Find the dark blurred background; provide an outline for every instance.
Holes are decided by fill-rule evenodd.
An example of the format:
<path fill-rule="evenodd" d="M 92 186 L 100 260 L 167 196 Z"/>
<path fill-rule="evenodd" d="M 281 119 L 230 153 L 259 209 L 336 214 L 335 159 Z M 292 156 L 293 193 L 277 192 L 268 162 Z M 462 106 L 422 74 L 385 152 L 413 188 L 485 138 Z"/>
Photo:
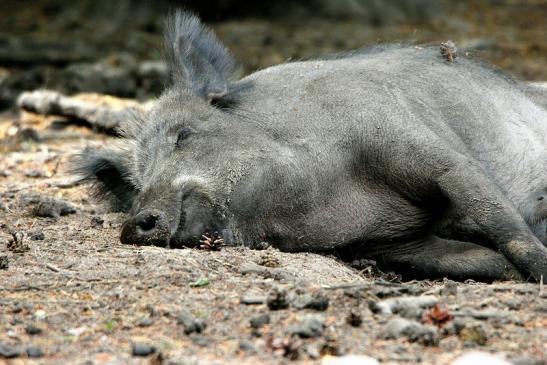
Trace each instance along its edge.
<path fill-rule="evenodd" d="M 229 46 L 241 66 L 241 75 L 284 61 L 308 58 L 385 42 L 400 41 L 418 43 L 440 42 L 449 39 L 454 40 L 460 49 L 487 60 L 519 78 L 527 80 L 547 80 L 547 1 L 485 0 L 470 1 L 428 0 L 304 0 L 297 1 L 203 0 L 172 1 L 118 0 L 82 0 L 62 1 L 1 0 L 0 8 L 0 109 L 10 108 L 20 91 L 46 87 L 68 93 L 91 91 L 145 99 L 159 94 L 165 82 L 166 71 L 161 59 L 163 18 L 171 8 L 184 7 L 197 13 L 215 29 L 220 39 Z"/>

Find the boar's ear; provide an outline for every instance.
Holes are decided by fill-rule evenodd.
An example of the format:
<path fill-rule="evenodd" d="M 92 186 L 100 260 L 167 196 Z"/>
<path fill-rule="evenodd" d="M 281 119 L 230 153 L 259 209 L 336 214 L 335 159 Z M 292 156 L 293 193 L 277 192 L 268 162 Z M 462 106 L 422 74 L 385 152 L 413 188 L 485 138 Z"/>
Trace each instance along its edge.
<path fill-rule="evenodd" d="M 230 86 L 230 78 L 234 71 L 235 63 L 233 58 L 228 50 L 216 37 L 213 32 L 202 25 L 198 17 L 190 13 L 178 10 L 167 18 L 165 38 L 166 50 L 172 82 L 190 88 L 195 95 L 206 98 L 210 103 L 228 96 Z"/>
<path fill-rule="evenodd" d="M 127 212 L 132 206 L 134 198 L 136 194 L 136 187 L 132 184 L 127 161 L 123 152 L 108 150 L 101 150 L 87 149 L 75 157 L 72 162 L 72 171 L 81 177 L 80 181 L 93 183 L 95 194 L 99 199 L 108 201 L 112 210 Z"/>

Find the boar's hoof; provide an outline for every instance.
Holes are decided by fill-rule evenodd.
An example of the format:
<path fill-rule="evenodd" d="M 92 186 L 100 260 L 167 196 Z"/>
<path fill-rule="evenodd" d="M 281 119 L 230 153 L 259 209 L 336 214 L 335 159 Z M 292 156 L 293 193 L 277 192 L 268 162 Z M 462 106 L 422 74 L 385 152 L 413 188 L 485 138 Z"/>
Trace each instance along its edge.
<path fill-rule="evenodd" d="M 143 210 L 136 215 L 125 222 L 122 227 L 120 239 L 123 244 L 150 245 L 165 247 L 169 244 L 171 234 L 170 233 L 169 223 L 166 214 L 158 210 Z"/>

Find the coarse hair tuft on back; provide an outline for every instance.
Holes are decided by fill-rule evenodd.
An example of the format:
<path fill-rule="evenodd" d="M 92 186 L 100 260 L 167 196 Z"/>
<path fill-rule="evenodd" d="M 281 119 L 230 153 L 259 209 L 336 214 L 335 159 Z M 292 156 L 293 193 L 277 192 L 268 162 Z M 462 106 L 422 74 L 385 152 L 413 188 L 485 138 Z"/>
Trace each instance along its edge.
<path fill-rule="evenodd" d="M 228 49 L 220 42 L 212 31 L 204 26 L 196 15 L 188 11 L 176 10 L 169 15 L 166 20 L 165 43 L 165 48 L 171 79 L 174 85 L 183 85 L 189 88 L 197 95 L 211 100 L 225 96 L 228 92 L 230 80 L 234 72 L 235 66 L 235 61 Z"/>

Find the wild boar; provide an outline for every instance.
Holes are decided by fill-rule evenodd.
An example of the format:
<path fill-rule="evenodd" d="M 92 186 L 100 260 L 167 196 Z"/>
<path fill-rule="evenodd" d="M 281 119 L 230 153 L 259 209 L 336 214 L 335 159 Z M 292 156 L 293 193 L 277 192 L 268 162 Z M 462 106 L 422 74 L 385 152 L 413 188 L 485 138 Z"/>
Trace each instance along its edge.
<path fill-rule="evenodd" d="M 83 151 L 77 164 L 84 179 L 94 182 L 115 209 L 129 213 L 120 233 L 122 243 L 176 247 L 197 245 L 203 233 L 219 232 L 228 242 L 256 247 L 267 243 L 284 251 L 329 251 L 348 248 L 408 277 L 490 280 L 547 278 L 546 217 L 544 194 L 547 184 L 547 110 L 530 98 L 520 84 L 488 66 L 463 56 L 448 61 L 437 48 L 395 45 L 380 46 L 327 58 L 287 63 L 261 70 L 239 80 L 232 80 L 235 63 L 227 48 L 193 14 L 177 11 L 167 20 L 166 47 L 172 82 L 149 113 L 137 115 L 124 126 L 121 147 Z"/>

